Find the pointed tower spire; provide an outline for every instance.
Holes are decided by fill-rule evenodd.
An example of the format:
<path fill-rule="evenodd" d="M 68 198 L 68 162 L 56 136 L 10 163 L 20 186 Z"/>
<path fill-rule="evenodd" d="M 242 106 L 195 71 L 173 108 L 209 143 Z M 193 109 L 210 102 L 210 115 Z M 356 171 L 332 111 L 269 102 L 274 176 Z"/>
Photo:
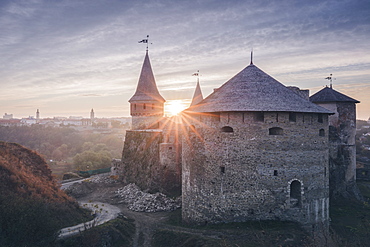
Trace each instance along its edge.
<path fill-rule="evenodd" d="M 165 100 L 160 94 L 158 90 L 152 69 L 148 53 L 147 50 L 145 56 L 135 94 L 131 98 L 129 101 L 130 103 L 130 113 L 132 117 L 132 129 L 148 129 L 158 128 L 160 119 L 164 116 L 164 104 Z"/>
<path fill-rule="evenodd" d="M 252 48 L 251 53 L 250 65 L 253 65 L 253 50 Z"/>
<path fill-rule="evenodd" d="M 195 91 L 193 96 L 192 101 L 190 106 L 196 105 L 197 104 L 204 99 L 203 98 L 202 92 L 200 87 L 199 78 L 199 69 L 197 72 L 192 75 L 197 76 L 197 82 Z"/>
<path fill-rule="evenodd" d="M 164 98 L 161 96 L 158 90 L 152 69 L 148 53 L 148 51 L 146 51 L 146 53 L 143 64 L 136 91 L 129 101 L 129 102 L 138 101 L 147 101 L 145 100 L 154 101 L 165 102 Z"/>

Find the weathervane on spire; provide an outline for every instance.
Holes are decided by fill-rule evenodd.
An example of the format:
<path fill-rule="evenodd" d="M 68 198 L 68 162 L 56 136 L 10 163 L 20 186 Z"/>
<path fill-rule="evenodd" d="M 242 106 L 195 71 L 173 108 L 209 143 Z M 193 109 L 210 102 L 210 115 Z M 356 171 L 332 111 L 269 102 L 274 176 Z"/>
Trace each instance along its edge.
<path fill-rule="evenodd" d="M 196 71 L 198 72 L 193 73 L 192 76 L 197 76 L 197 83 L 199 83 L 199 79 L 200 73 L 199 75 L 199 70 Z"/>
<path fill-rule="evenodd" d="M 326 79 L 330 81 L 330 88 L 332 88 L 332 80 L 335 80 L 337 78 L 333 78 L 332 75 L 333 74 L 329 74 L 331 75 L 325 78 Z"/>
<path fill-rule="evenodd" d="M 145 43 L 146 45 L 146 51 L 148 52 L 149 37 L 149 35 L 147 35 L 146 39 L 142 39 L 141 41 L 138 41 L 138 43 Z M 150 44 L 152 44 L 151 42 Z"/>

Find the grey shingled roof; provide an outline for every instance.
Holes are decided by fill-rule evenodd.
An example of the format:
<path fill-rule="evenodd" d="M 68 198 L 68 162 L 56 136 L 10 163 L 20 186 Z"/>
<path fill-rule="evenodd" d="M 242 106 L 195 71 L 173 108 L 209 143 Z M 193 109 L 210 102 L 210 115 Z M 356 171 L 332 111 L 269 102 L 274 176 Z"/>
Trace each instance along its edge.
<path fill-rule="evenodd" d="M 157 88 L 156 82 L 154 76 L 149 58 L 148 52 L 146 52 L 142 68 L 137 87 L 135 94 L 133 95 L 129 101 L 129 102 L 140 101 L 154 101 L 165 102 L 165 100 L 160 94 Z"/>
<path fill-rule="evenodd" d="M 347 102 L 360 103 L 360 102 L 341 93 L 335 90 L 330 87 L 326 87 L 321 90 L 310 97 L 310 101 L 315 103 L 328 102 Z"/>
<path fill-rule="evenodd" d="M 256 66 L 252 64 L 245 68 L 198 104 L 190 107 L 185 111 L 190 112 L 219 112 L 242 111 L 274 111 L 297 112 L 320 113 L 325 113 L 330 114 L 332 112 L 309 101 L 304 99 L 264 72 Z"/>
<path fill-rule="evenodd" d="M 191 106 L 198 104 L 201 101 L 203 100 L 203 96 L 200 86 L 199 82 L 198 80 L 196 87 L 192 100 L 190 107 Z"/>

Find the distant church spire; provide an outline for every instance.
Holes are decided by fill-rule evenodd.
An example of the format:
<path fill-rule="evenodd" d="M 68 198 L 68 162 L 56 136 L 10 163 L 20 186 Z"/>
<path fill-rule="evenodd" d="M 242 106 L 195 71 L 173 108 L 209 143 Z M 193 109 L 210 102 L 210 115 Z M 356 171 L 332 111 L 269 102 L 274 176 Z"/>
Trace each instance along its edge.
<path fill-rule="evenodd" d="M 94 115 L 94 111 L 92 108 L 90 114 L 90 118 L 92 121 L 95 117 Z"/>
<path fill-rule="evenodd" d="M 36 119 L 39 120 L 40 118 L 40 114 L 39 109 L 37 109 L 36 114 Z"/>
<path fill-rule="evenodd" d="M 196 105 L 197 104 L 204 99 L 203 98 L 202 92 L 200 87 L 199 78 L 200 74 L 199 76 L 199 69 L 197 72 L 193 74 L 193 76 L 197 76 L 197 82 L 195 91 L 193 96 L 192 101 L 190 106 Z"/>
<path fill-rule="evenodd" d="M 250 65 L 253 65 L 253 50 L 252 48 L 251 53 Z"/>

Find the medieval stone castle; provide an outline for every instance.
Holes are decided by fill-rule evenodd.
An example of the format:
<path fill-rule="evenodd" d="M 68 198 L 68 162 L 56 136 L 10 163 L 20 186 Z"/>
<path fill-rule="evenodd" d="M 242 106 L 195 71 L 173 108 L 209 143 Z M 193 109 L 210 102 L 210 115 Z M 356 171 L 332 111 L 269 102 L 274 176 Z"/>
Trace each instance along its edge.
<path fill-rule="evenodd" d="M 358 195 L 355 182 L 355 147 L 354 143 L 356 114 L 355 104 L 359 102 L 334 90 L 330 85 L 309 98 L 309 92 L 295 87 L 286 87 L 251 63 L 241 71 L 204 99 L 198 81 L 191 106 L 181 113 L 180 121 L 164 117 L 164 98 L 159 94 L 147 51 L 143 64 L 136 91 L 129 101 L 132 119 L 132 130 L 127 131 L 120 168 L 120 175 L 125 183 L 136 183 L 141 189 L 153 192 L 160 192 L 173 196 L 182 195 L 182 217 L 184 222 L 195 224 L 233 222 L 252 220 L 287 220 L 299 222 L 304 226 L 313 229 L 319 226 L 327 227 L 329 220 L 329 197 Z"/>

